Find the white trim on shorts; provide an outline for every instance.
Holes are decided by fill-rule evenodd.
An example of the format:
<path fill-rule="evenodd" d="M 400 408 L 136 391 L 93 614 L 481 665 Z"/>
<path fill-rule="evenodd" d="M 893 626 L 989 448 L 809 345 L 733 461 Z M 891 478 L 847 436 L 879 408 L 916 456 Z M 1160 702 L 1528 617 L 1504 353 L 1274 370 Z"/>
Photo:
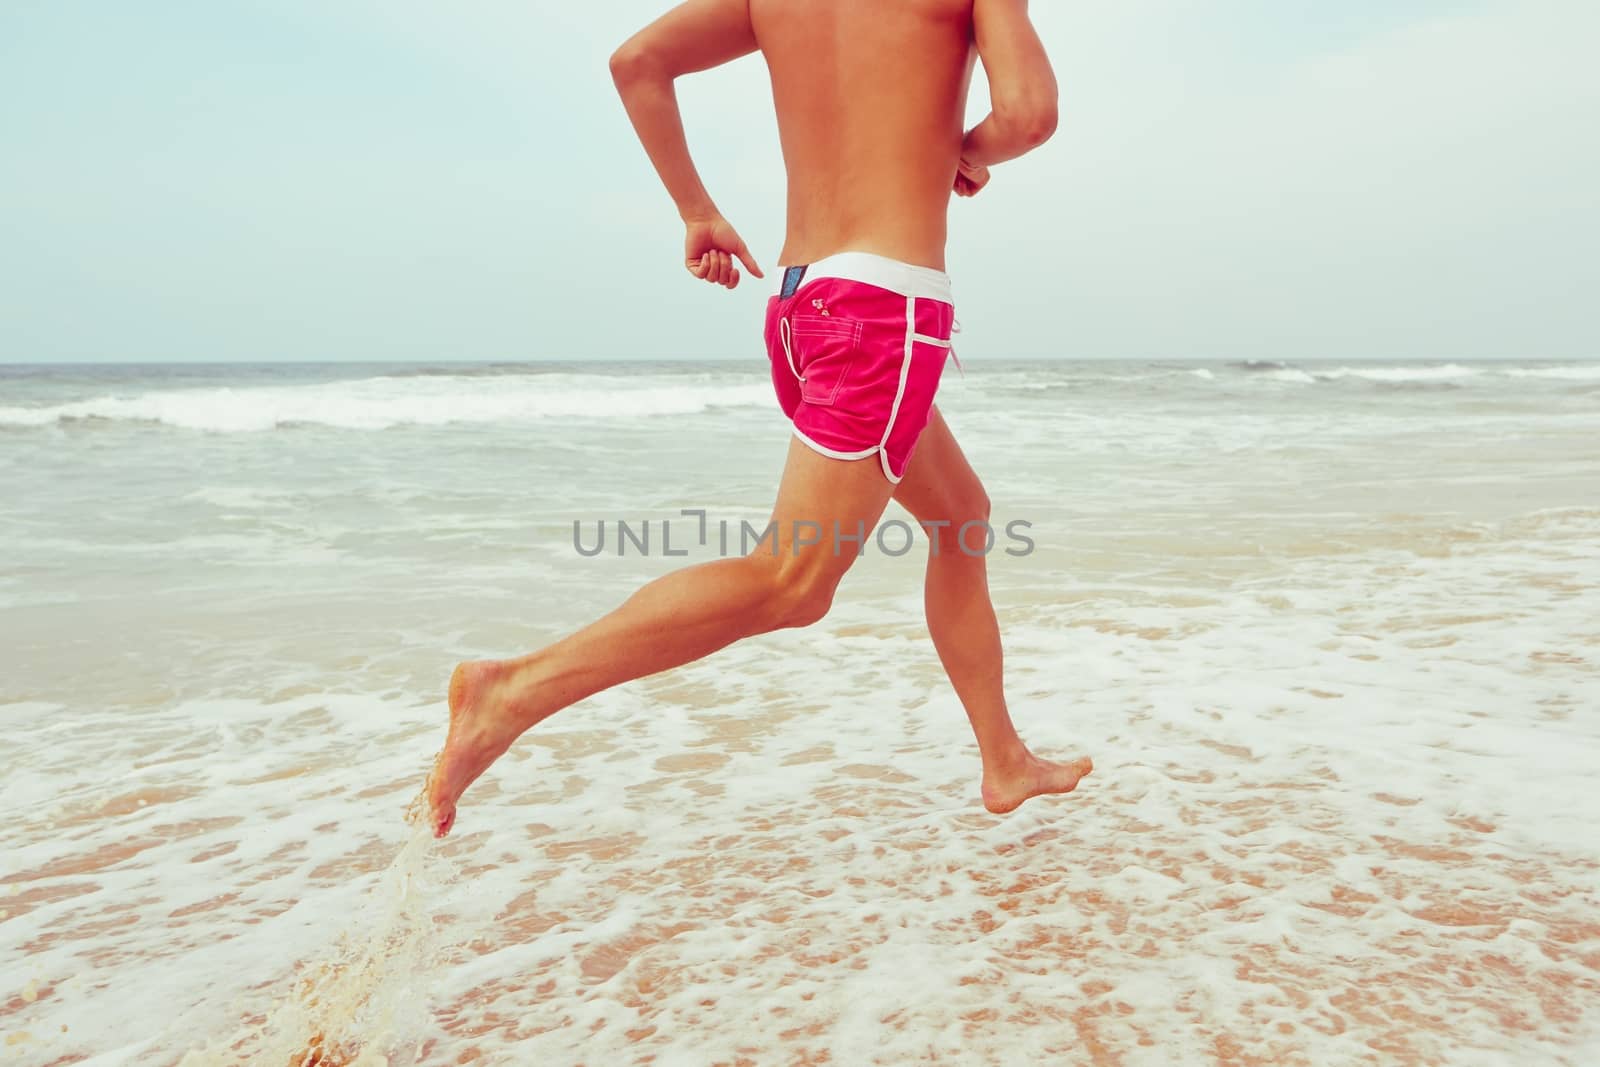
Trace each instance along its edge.
<path fill-rule="evenodd" d="M 834 254 L 808 265 L 800 286 L 801 290 L 813 281 L 826 278 L 857 282 L 874 286 L 908 297 L 930 299 L 954 305 L 949 274 L 935 269 L 906 263 L 871 253 L 850 251 Z M 776 282 L 774 294 L 781 295 L 786 268 L 780 267 L 774 271 Z"/>
<path fill-rule="evenodd" d="M 853 461 L 867 458 L 880 451 L 881 446 L 875 445 L 863 450 L 852 452 L 845 452 L 831 449 L 818 443 L 805 434 L 800 428 L 791 422 L 791 427 L 794 434 L 801 442 L 816 452 L 829 458 Z"/>
<path fill-rule="evenodd" d="M 905 335 L 904 352 L 897 390 L 884 433 L 879 445 L 879 458 L 884 474 L 892 484 L 898 485 L 903 476 L 896 476 L 890 469 L 887 450 L 887 446 L 894 431 L 907 383 L 912 362 L 917 334 L 915 330 L 916 297 L 908 295 L 906 301 L 907 322 Z"/>

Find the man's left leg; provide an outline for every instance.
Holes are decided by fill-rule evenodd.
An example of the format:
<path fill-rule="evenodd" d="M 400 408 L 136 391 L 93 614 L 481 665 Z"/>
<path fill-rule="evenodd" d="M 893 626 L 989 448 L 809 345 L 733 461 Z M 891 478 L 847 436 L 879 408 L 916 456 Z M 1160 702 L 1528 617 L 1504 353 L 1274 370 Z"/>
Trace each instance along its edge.
<path fill-rule="evenodd" d="M 1017 735 L 1006 704 L 1003 681 L 1003 653 L 998 623 L 988 590 L 986 544 L 990 505 L 986 492 L 936 406 L 894 496 L 929 533 L 930 549 L 925 581 L 925 611 L 930 634 L 941 661 L 965 709 L 979 746 L 983 767 L 982 795 L 986 807 L 997 814 L 1012 810 L 1034 795 L 1070 792 L 1093 767 L 1087 757 L 1059 764 L 1036 758 Z"/>

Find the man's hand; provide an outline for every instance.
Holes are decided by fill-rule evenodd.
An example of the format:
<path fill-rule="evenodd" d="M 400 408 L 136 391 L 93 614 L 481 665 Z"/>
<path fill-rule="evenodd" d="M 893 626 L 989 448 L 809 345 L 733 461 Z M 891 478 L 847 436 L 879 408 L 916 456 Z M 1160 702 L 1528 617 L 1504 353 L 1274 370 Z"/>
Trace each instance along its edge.
<path fill-rule="evenodd" d="M 750 19 L 748 0 L 685 0 L 623 44 L 611 57 L 610 68 L 623 103 L 644 148 L 688 228 L 685 266 L 695 277 L 733 289 L 740 277 L 732 261 L 736 256 L 757 278 L 762 275 L 736 231 L 721 218 L 690 157 L 675 90 L 676 78 L 706 70 L 757 52 L 758 45 Z"/>
<path fill-rule="evenodd" d="M 953 188 L 956 195 L 963 197 L 973 197 L 990 182 L 990 169 L 986 166 L 972 164 L 963 157 L 959 162 Z"/>
<path fill-rule="evenodd" d="M 687 269 L 697 278 L 732 289 L 736 287 L 741 277 L 733 259 L 738 259 L 752 275 L 758 278 L 765 277 L 744 242 L 730 224 L 719 215 L 706 218 L 686 220 L 687 231 L 686 236 L 685 261 Z"/>

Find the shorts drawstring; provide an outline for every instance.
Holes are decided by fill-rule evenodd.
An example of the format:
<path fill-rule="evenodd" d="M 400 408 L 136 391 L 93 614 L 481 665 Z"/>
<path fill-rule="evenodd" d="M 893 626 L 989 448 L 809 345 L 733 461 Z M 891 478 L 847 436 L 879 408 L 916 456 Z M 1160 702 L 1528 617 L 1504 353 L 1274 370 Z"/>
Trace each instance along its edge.
<path fill-rule="evenodd" d="M 792 332 L 789 318 L 786 316 L 780 320 L 780 339 L 791 371 L 799 382 L 803 383 L 807 380 L 799 371 L 796 365 L 792 349 Z"/>

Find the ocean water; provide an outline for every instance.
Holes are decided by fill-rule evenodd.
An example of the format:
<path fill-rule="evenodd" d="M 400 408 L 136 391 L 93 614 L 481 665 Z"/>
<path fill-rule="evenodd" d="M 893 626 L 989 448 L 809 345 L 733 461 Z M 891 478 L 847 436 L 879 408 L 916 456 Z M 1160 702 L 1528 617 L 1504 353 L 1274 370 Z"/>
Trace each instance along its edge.
<path fill-rule="evenodd" d="M 444 735 L 444 684 L 455 661 L 536 648 L 616 605 L 645 579 L 719 550 L 692 537 L 696 520 L 764 523 L 788 439 L 761 367 L 729 364 L 0 367 L 0 1060 L 24 1065 L 264 1064 L 1594 1064 L 1600 1048 L 1600 363 L 986 363 L 947 376 L 940 403 L 995 502 L 995 523 L 1024 522 L 1033 551 L 991 556 L 1014 718 L 1042 755 L 1092 754 L 1097 770 L 1072 797 L 1041 799 L 1002 819 L 981 809 L 976 749 L 921 626 L 920 559 L 868 549 L 821 626 L 748 641 L 700 664 L 599 695 L 533 730 L 466 796 L 453 837 L 435 845 L 402 817 Z M 622 520 L 654 531 L 651 554 L 618 548 Z M 663 521 L 688 559 L 661 553 Z"/>

